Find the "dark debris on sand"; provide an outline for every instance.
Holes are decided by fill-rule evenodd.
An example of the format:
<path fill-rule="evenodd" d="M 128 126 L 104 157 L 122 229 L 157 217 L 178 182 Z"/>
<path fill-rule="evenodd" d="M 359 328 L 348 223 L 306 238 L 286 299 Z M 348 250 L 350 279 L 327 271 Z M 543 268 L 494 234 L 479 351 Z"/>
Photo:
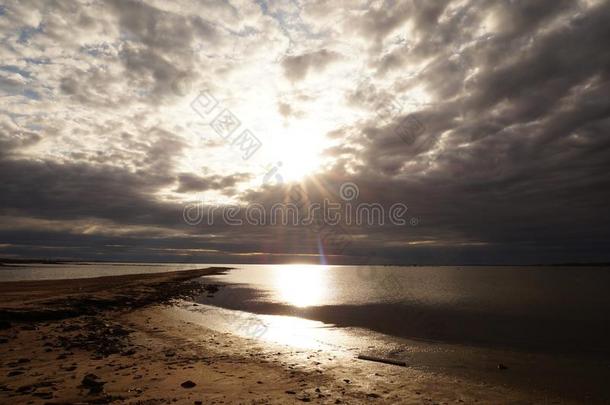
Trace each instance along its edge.
<path fill-rule="evenodd" d="M 211 293 L 218 291 L 218 286 L 214 284 L 206 284 L 194 281 L 176 280 L 138 287 L 134 286 L 129 286 L 123 289 L 117 294 L 109 298 L 101 298 L 84 295 L 80 297 L 72 298 L 54 299 L 39 303 L 34 308 L 14 309 L 0 309 L 0 329 L 9 328 L 13 322 L 24 323 L 23 328 L 36 328 L 30 323 L 58 320 L 85 315 L 94 316 L 103 311 L 112 310 L 119 311 L 140 308 L 148 305 L 168 303 L 173 300 L 191 298 L 204 292 Z"/>
<path fill-rule="evenodd" d="M 130 355 L 135 354 L 135 349 L 130 343 L 128 336 L 133 332 L 120 324 L 103 318 L 93 317 L 84 317 L 84 318 L 72 321 L 68 324 L 62 323 L 59 328 L 56 342 L 48 342 L 49 347 L 61 348 L 69 352 L 70 350 L 77 349 L 85 350 L 91 352 L 94 357 L 106 357 L 113 354 L 117 354 Z"/>
<path fill-rule="evenodd" d="M 230 269 L 223 267 L 211 267 L 207 269 L 189 270 L 176 272 L 172 279 L 141 283 L 137 281 L 126 281 L 125 285 L 117 289 L 115 293 L 107 297 L 102 297 L 93 292 L 66 298 L 49 299 L 20 309 L 14 308 L 0 308 L 0 329 L 7 329 L 11 327 L 13 322 L 27 323 L 36 322 L 58 320 L 85 315 L 94 315 L 106 310 L 127 310 L 139 308 L 152 304 L 168 303 L 173 300 L 189 298 L 199 295 L 204 292 L 213 293 L 218 290 L 218 286 L 214 284 L 205 284 L 191 279 L 203 276 L 202 271 L 209 270 L 223 271 Z M 26 324 L 25 327 L 33 327 Z"/>

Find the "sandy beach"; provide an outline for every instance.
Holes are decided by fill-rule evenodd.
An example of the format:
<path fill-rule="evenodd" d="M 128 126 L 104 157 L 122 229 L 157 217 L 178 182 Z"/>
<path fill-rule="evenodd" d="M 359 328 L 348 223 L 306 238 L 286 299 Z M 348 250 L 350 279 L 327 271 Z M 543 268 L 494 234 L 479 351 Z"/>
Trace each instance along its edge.
<path fill-rule="evenodd" d="M 189 282 L 195 278 L 220 272 L 223 267 L 169 273 L 123 276 L 65 281 L 18 282 L 0 283 L 0 359 L 0 402 L 25 404 L 110 403 L 146 404 L 291 403 L 311 402 L 329 404 L 387 403 L 426 404 L 480 403 L 487 404 L 556 403 L 580 403 L 531 389 L 521 389 L 468 375 L 448 374 L 432 370 L 424 371 L 408 364 L 404 367 L 365 361 L 324 350 L 306 350 L 218 332 L 189 320 L 187 313 L 193 304 L 183 299 L 203 291 L 213 294 L 215 285 Z M 492 370 L 488 373 L 501 373 L 506 370 Z"/>

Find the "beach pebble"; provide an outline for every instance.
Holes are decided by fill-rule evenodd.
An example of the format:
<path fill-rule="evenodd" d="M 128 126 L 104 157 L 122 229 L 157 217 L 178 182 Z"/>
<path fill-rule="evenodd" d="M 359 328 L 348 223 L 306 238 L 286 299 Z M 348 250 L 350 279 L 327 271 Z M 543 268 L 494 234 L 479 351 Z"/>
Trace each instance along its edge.
<path fill-rule="evenodd" d="M 52 399 L 53 397 L 53 393 L 51 392 L 45 391 L 47 392 L 35 392 L 30 395 L 35 396 L 40 398 L 43 399 Z"/>
<path fill-rule="evenodd" d="M 35 389 L 36 388 L 31 385 L 25 385 L 18 388 L 17 388 L 16 392 L 21 393 L 29 393 L 34 391 Z"/>
<path fill-rule="evenodd" d="M 81 385 L 84 387 L 89 389 L 91 393 L 99 393 L 103 390 L 103 386 L 107 383 L 93 373 L 89 373 L 82 378 Z"/>
<path fill-rule="evenodd" d="M 184 381 L 181 385 L 181 387 L 189 389 L 195 387 L 196 385 L 197 384 L 190 380 L 186 380 L 188 381 Z"/>

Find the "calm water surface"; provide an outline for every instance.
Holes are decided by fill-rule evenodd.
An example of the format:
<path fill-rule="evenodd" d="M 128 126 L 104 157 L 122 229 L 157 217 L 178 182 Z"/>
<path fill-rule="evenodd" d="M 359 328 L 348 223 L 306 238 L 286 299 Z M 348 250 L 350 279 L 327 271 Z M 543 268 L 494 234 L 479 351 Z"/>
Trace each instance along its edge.
<path fill-rule="evenodd" d="M 610 269 L 598 267 L 487 267 L 314 266 L 304 265 L 280 266 L 251 266 L 242 266 L 225 274 L 207 278 L 226 286 L 211 298 L 204 294 L 196 299 L 200 303 L 253 313 L 298 317 L 322 322 L 328 325 L 363 328 L 398 337 L 446 342 L 544 350 L 610 352 L 610 295 L 606 292 L 610 283 Z"/>
<path fill-rule="evenodd" d="M 610 282 L 610 269 L 601 267 L 430 267 L 372 266 L 259 265 L 204 264 L 72 263 L 68 264 L 4 266 L 0 268 L 0 281 L 47 279 L 62 279 L 172 271 L 217 266 L 236 267 L 224 274 L 202 278 L 200 282 L 220 284 L 222 288 L 212 296 L 203 294 L 194 300 L 208 308 L 220 308 L 243 320 L 243 313 L 265 317 L 265 325 L 276 325 L 276 331 L 264 329 L 267 336 L 279 333 L 279 329 L 356 329 L 378 333 L 391 337 L 485 346 L 583 352 L 610 353 L 610 296 L 607 292 Z M 229 326 L 239 325 L 244 322 L 228 322 Z"/>

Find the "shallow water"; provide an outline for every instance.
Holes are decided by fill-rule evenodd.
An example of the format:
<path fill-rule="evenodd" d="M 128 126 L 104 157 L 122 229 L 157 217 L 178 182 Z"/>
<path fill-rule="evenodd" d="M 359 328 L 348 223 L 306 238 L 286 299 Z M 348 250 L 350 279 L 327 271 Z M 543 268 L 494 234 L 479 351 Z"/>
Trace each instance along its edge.
<path fill-rule="evenodd" d="M 248 265 L 205 279 L 227 285 L 212 297 L 203 294 L 196 302 L 237 310 L 265 314 L 299 317 L 343 327 L 358 327 L 398 337 L 431 341 L 550 351 L 610 353 L 610 297 L 606 292 L 610 279 L 610 269 L 596 267 L 429 267 L 296 266 L 260 266 Z"/>
<path fill-rule="evenodd" d="M 195 299 L 199 303 L 247 313 L 312 320 L 318 323 L 288 324 L 271 316 L 277 336 L 282 325 L 288 330 L 293 327 L 318 329 L 333 326 L 376 332 L 392 337 L 472 345 L 583 353 L 610 353 L 610 295 L 606 293 L 610 280 L 610 269 L 602 267 L 495 267 L 491 266 L 461 267 L 263 265 L 135 263 L 83 263 L 0 266 L 0 281 L 64 279 L 144 273 L 152 273 L 208 267 L 215 265 L 236 268 L 223 274 L 201 278 L 203 283 L 217 283 L 225 286 L 213 296 L 203 294 Z M 258 334 L 256 326 L 249 325 L 255 331 L 249 334 Z"/>

